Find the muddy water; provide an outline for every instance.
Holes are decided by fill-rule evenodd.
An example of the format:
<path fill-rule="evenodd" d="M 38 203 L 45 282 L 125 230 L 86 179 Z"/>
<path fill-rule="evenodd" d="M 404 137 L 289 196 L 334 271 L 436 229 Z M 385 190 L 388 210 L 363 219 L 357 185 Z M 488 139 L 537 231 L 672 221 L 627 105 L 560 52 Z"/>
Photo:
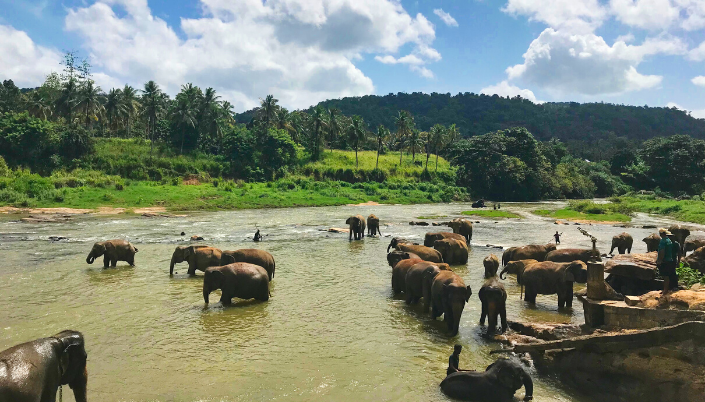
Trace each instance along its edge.
<path fill-rule="evenodd" d="M 485 244 L 508 245 L 548 242 L 557 228 L 564 233 L 563 245 L 590 247 L 589 241 L 572 226 L 555 226 L 552 221 L 533 217 L 521 220 L 477 220 L 469 264 L 453 268 L 471 285 L 475 293 L 464 311 L 458 337 L 449 339 L 442 324 L 392 296 L 385 251 L 389 238 L 348 242 L 347 235 L 327 233 L 324 229 L 343 226 L 347 215 L 376 213 L 383 221 L 382 234 L 419 238 L 434 229 L 407 225 L 418 216 L 445 215 L 450 219 L 469 208 L 468 204 L 443 205 L 307 208 L 193 214 L 186 218 L 144 218 L 140 217 L 78 218 L 67 224 L 30 224 L 0 221 L 0 349 L 69 328 L 85 333 L 89 358 L 89 398 L 94 401 L 397 401 L 446 401 L 438 388 L 454 343 L 464 344 L 460 367 L 483 370 L 493 359 L 487 352 L 499 346 L 482 339 L 479 325 L 480 303 L 476 295 L 481 283 L 483 257 L 494 251 Z M 175 246 L 188 243 L 178 233 L 204 235 L 206 243 L 227 250 L 254 246 L 250 239 L 257 224 L 266 238 L 258 246 L 274 254 L 277 266 L 269 303 L 240 302 L 227 309 L 216 303 L 205 307 L 201 296 L 202 277 L 187 278 L 185 265 L 176 266 L 178 274 L 169 278 L 169 259 Z M 512 278 L 504 282 L 509 292 L 508 315 L 510 320 L 583 323 L 583 313 L 577 300 L 572 311 L 557 311 L 556 296 L 539 296 L 536 308 L 529 308 L 519 298 L 519 288 Z M 102 270 L 102 259 L 89 266 L 84 261 L 93 241 L 126 237 L 139 248 L 134 269 L 120 262 L 117 269 Z M 536 377 L 535 395 L 539 401 L 590 401 L 572 393 L 550 378 Z M 610 237 L 625 230 L 608 225 L 584 226 L 600 239 L 599 248 L 608 252 Z M 636 239 L 634 252 L 646 251 L 641 239 L 654 230 L 627 229 Z M 540 206 L 503 204 L 505 209 L 527 211 Z M 49 242 L 52 234 L 68 237 L 69 241 Z M 64 401 L 73 401 L 73 394 L 64 392 Z M 651 223 L 649 217 L 639 217 L 639 223 Z"/>

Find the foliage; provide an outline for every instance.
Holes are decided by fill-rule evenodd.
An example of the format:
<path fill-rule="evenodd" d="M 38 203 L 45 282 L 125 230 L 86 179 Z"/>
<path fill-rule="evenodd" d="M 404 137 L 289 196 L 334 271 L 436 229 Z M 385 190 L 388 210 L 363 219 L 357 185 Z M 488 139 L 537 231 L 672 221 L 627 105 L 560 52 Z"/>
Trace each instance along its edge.
<path fill-rule="evenodd" d="M 692 222 L 701 224 L 705 224 L 705 202 L 696 199 L 688 200 L 680 200 L 659 198 L 654 194 L 649 194 L 641 195 L 632 193 L 624 196 L 612 198 L 613 204 L 618 204 L 633 211 L 654 214 L 670 216 L 681 221 Z"/>
<path fill-rule="evenodd" d="M 627 222 L 631 221 L 631 217 L 627 215 L 618 213 L 613 213 L 595 214 L 579 212 L 568 208 L 557 210 L 544 210 L 546 209 L 532 211 L 537 215 L 554 218 L 554 219 L 569 220 L 591 221 L 602 222 Z"/>
<path fill-rule="evenodd" d="M 689 288 L 695 284 L 701 284 L 705 285 L 705 275 L 699 271 L 689 267 L 685 264 L 681 262 L 681 264 L 676 268 L 676 272 L 679 280 L 679 284 Z"/>
<path fill-rule="evenodd" d="M 705 190 L 705 141 L 696 139 L 683 135 L 676 135 L 669 137 L 654 138 L 645 142 L 638 152 L 639 159 L 647 166 L 645 173 L 653 182 L 654 187 L 658 187 L 666 191 L 676 193 L 699 193 Z"/>
<path fill-rule="evenodd" d="M 468 211 L 463 211 L 462 213 L 463 215 L 476 216 L 491 218 L 521 218 L 521 216 L 515 213 L 499 210 L 472 210 Z"/>

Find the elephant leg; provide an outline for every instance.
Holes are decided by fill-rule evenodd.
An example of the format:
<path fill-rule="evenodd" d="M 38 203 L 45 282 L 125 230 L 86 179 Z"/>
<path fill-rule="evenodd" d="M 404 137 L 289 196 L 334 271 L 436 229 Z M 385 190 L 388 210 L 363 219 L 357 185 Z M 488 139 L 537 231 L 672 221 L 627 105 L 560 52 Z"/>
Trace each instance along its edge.
<path fill-rule="evenodd" d="M 496 331 L 498 315 L 496 311 L 497 310 L 493 311 L 489 314 L 488 325 L 488 332 L 493 333 Z"/>
<path fill-rule="evenodd" d="M 413 303 L 413 301 L 414 297 L 412 296 L 410 292 L 406 291 L 406 296 L 405 301 L 407 305 L 409 305 Z"/>
<path fill-rule="evenodd" d="M 376 230 L 380 237 L 382 237 L 382 235 L 381 231 L 379 227 L 377 227 Z"/>
<path fill-rule="evenodd" d="M 354 235 L 353 229 L 351 226 L 349 229 L 349 241 L 353 239 L 353 233 Z"/>
<path fill-rule="evenodd" d="M 105 255 L 103 260 L 104 264 L 104 268 L 108 268 L 110 263 L 110 261 L 107 255 Z"/>
<path fill-rule="evenodd" d="M 111 259 L 111 265 L 114 269 L 116 266 L 118 261 L 117 259 L 113 259 L 112 261 Z"/>
<path fill-rule="evenodd" d="M 449 310 L 444 313 L 444 320 L 447 324 L 447 326 L 448 330 L 452 332 L 454 328 L 453 329 L 454 322 L 453 315 L 452 311 Z"/>
<path fill-rule="evenodd" d="M 190 276 L 195 276 L 196 274 L 196 269 L 195 264 L 191 265 L 193 264 L 189 263 L 188 274 Z"/>
<path fill-rule="evenodd" d="M 128 261 L 127 261 L 129 265 L 134 267 L 135 266 L 134 261 L 134 256 L 133 256 L 131 257 L 130 257 Z"/>
<path fill-rule="evenodd" d="M 572 308 L 573 294 L 572 289 L 570 289 L 566 295 L 565 300 L 565 304 L 567 308 Z"/>
<path fill-rule="evenodd" d="M 500 304 L 499 311 L 501 322 L 501 326 L 502 332 L 506 332 L 507 328 L 508 328 L 506 312 L 506 305 L 504 302 Z"/>
<path fill-rule="evenodd" d="M 565 304 L 565 298 L 559 294 L 558 299 L 558 308 L 560 309 L 564 308 Z"/>
<path fill-rule="evenodd" d="M 527 287 L 525 291 L 524 300 L 532 304 L 535 304 L 536 300 L 537 293 L 534 290 Z"/>
<path fill-rule="evenodd" d="M 482 326 L 484 326 L 486 317 L 487 315 L 487 304 L 486 300 L 482 300 L 481 303 L 481 316 L 479 324 Z"/>
<path fill-rule="evenodd" d="M 220 300 L 222 305 L 227 306 L 228 306 L 232 304 L 232 296 L 229 295 L 224 292 L 223 292 Z"/>
<path fill-rule="evenodd" d="M 438 318 L 441 314 L 441 313 L 434 303 L 432 301 L 431 306 L 431 311 L 432 317 L 434 320 Z"/>
<path fill-rule="evenodd" d="M 630 254 L 631 254 L 631 247 L 630 245 L 627 249 L 627 253 Z"/>

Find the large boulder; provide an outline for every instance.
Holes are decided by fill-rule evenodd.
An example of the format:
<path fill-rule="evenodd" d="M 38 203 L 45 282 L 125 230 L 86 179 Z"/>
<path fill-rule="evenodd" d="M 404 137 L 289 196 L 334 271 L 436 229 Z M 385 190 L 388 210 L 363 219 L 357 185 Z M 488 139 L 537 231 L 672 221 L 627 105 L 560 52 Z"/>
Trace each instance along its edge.
<path fill-rule="evenodd" d="M 651 253 L 640 254 L 636 253 L 632 254 L 623 254 L 617 255 L 605 264 L 605 272 L 615 275 L 643 280 L 652 280 L 656 278 L 658 274 L 658 270 L 655 262 L 657 257 L 657 252 L 649 252 Z"/>
<path fill-rule="evenodd" d="M 705 247 L 701 247 L 688 256 L 681 260 L 692 268 L 701 272 L 701 273 L 705 273 Z"/>
<path fill-rule="evenodd" d="M 640 302 L 636 306 L 647 308 L 691 310 L 705 311 L 705 290 L 681 290 L 669 294 L 663 297 L 662 292 L 658 291 L 650 292 L 640 297 Z"/>

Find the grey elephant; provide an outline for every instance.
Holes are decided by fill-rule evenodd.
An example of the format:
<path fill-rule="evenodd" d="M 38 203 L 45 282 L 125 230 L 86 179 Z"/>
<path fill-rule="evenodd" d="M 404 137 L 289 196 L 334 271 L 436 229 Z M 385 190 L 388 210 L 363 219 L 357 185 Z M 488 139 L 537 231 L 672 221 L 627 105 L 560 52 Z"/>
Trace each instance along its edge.
<path fill-rule="evenodd" d="M 485 270 L 484 277 L 486 279 L 496 276 L 499 265 L 499 260 L 497 256 L 493 254 L 491 254 L 483 259 L 483 265 Z"/>
<path fill-rule="evenodd" d="M 647 252 L 651 252 L 659 250 L 658 249 L 659 242 L 661 241 L 661 237 L 657 234 L 656 233 L 652 233 L 652 234 L 642 240 L 646 245 L 647 247 Z"/>
<path fill-rule="evenodd" d="M 441 253 L 444 262 L 451 264 L 466 264 L 468 260 L 468 249 L 467 245 L 464 241 L 453 239 L 443 239 L 435 241 L 433 247 Z"/>
<path fill-rule="evenodd" d="M 450 398 L 461 400 L 481 402 L 509 402 L 514 401 L 514 396 L 517 390 L 524 386 L 525 390 L 524 402 L 528 402 L 533 399 L 533 381 L 529 375 L 518 362 L 507 359 L 499 359 L 486 368 L 486 372 L 466 371 L 458 371 L 447 376 L 440 384 L 442 392 Z"/>
<path fill-rule="evenodd" d="M 567 249 L 562 249 L 556 250 L 549 252 L 546 256 L 545 261 L 560 262 L 571 262 L 577 260 L 582 261 L 586 263 L 591 260 L 602 261 L 600 255 L 599 250 L 596 251 L 597 255 L 593 257 L 593 249 L 588 249 L 571 248 Z"/>
<path fill-rule="evenodd" d="M 382 234 L 380 228 L 380 221 L 379 219 L 376 215 L 372 214 L 368 216 L 367 221 L 368 235 L 370 236 L 374 236 L 378 234 L 382 237 Z"/>
<path fill-rule="evenodd" d="M 210 267 L 205 270 L 203 285 L 203 295 L 205 303 L 209 304 L 209 294 L 218 289 L 222 290 L 220 302 L 224 305 L 230 305 L 233 297 L 244 299 L 255 299 L 261 301 L 268 301 L 270 296 L 269 289 L 269 280 L 267 271 L 262 266 L 246 263 L 233 263 L 224 266 Z"/>
<path fill-rule="evenodd" d="M 411 257 L 413 258 L 404 259 L 395 264 L 392 269 L 392 289 L 395 294 L 405 291 L 406 287 L 406 277 L 408 270 L 416 264 L 425 261 L 417 257 Z"/>
<path fill-rule="evenodd" d="M 395 250 L 387 254 L 387 260 L 389 265 L 393 268 L 396 264 L 402 260 L 415 258 L 416 259 L 420 259 L 418 256 L 412 253 L 401 251 Z"/>
<path fill-rule="evenodd" d="M 498 321 L 497 319 L 498 315 L 501 319 L 501 331 L 504 332 L 507 330 L 506 305 L 507 294 L 505 289 L 496 276 L 493 276 L 488 279 L 486 279 L 478 294 L 482 307 L 480 325 L 484 325 L 486 316 L 488 319 L 488 333 L 495 333 Z"/>
<path fill-rule="evenodd" d="M 556 244 L 546 244 L 544 245 L 528 245 L 514 248 L 512 251 L 503 255 L 503 263 L 505 264 L 510 261 L 515 261 L 519 260 L 532 259 L 539 261 L 545 261 L 547 254 L 557 249 Z"/>
<path fill-rule="evenodd" d="M 391 248 L 395 248 L 396 249 L 398 245 L 403 243 L 405 244 L 418 245 L 420 244 L 411 241 L 404 238 L 397 237 L 393 237 L 390 242 L 387 249 L 387 253 L 389 253 Z"/>
<path fill-rule="evenodd" d="M 511 261 L 512 261 L 513 254 L 518 247 L 509 247 L 503 251 L 502 258 L 502 265 L 505 266 Z"/>
<path fill-rule="evenodd" d="M 448 264 L 442 263 L 435 263 L 424 261 L 415 264 L 408 269 L 405 278 L 405 296 L 407 304 L 414 304 L 418 302 L 420 298 L 424 297 L 424 312 L 428 311 L 430 304 L 430 290 L 433 280 L 437 274 L 444 270 L 449 270 Z"/>
<path fill-rule="evenodd" d="M 685 241 L 684 253 L 694 251 L 700 248 L 705 246 L 705 239 L 699 238 L 692 238 Z"/>
<path fill-rule="evenodd" d="M 617 248 L 619 253 L 620 254 L 631 253 L 633 242 L 633 238 L 628 232 L 624 232 L 620 234 L 613 236 L 611 248 L 609 254 L 612 254 L 615 248 Z"/>
<path fill-rule="evenodd" d="M 587 280 L 587 268 L 584 262 L 578 260 L 568 263 L 560 263 L 547 261 L 529 265 L 524 271 L 522 278 L 522 282 L 525 287 L 525 300 L 530 303 L 535 303 L 537 294 L 542 294 L 547 295 L 554 294 L 558 294 L 558 308 L 572 307 L 573 293 L 573 282 L 585 283 Z"/>
<path fill-rule="evenodd" d="M 75 402 L 87 402 L 87 381 L 88 377 L 86 368 L 87 356 L 83 334 L 79 332 L 70 330 L 65 330 L 51 337 L 38 339 L 33 341 L 21 344 L 0 352 L 0 402 L 55 402 L 57 392 L 60 386 L 67 385 L 73 390 Z"/>
<path fill-rule="evenodd" d="M 170 275 L 173 275 L 174 267 L 177 263 L 187 262 L 189 267 L 187 272 L 191 276 L 195 276 L 196 270 L 205 271 L 208 267 L 215 266 L 221 266 L 236 262 L 233 257 L 226 254 L 223 254 L 221 250 L 213 247 L 205 246 L 178 246 L 173 253 L 170 265 Z"/>
<path fill-rule="evenodd" d="M 268 251 L 257 249 L 240 249 L 235 251 L 223 251 L 222 254 L 233 258 L 233 260 L 225 263 L 240 262 L 249 263 L 261 266 L 267 271 L 270 282 L 274 278 L 276 264 L 273 256 Z"/>
<path fill-rule="evenodd" d="M 118 261 L 126 261 L 129 265 L 134 266 L 134 259 L 135 255 L 139 250 L 127 241 L 119 239 L 93 243 L 94 244 L 86 259 L 87 264 L 92 264 L 95 260 L 101 256 L 103 256 L 104 267 L 108 268 L 110 264 L 113 268 L 116 266 Z"/>
<path fill-rule="evenodd" d="M 539 261 L 531 259 L 528 260 L 510 261 L 502 270 L 499 275 L 500 279 L 504 279 L 504 276 L 506 273 L 516 275 L 517 279 L 517 283 L 521 285 L 521 278 L 526 267 Z"/>
<path fill-rule="evenodd" d="M 365 218 L 361 215 L 350 216 L 346 221 L 346 224 L 349 225 L 349 240 L 354 240 L 360 240 L 364 237 L 366 225 Z"/>
<path fill-rule="evenodd" d="M 426 234 L 424 240 L 424 246 L 429 247 L 433 247 L 436 240 L 440 240 L 447 239 L 453 239 L 461 241 L 467 243 L 465 237 L 459 234 L 447 232 L 430 232 Z"/>
<path fill-rule="evenodd" d="M 390 243 L 389 247 L 394 247 L 396 250 L 409 252 L 415 254 L 425 261 L 436 262 L 440 263 L 444 261 L 442 255 L 439 251 L 429 247 L 408 243 L 406 243 L 401 240 L 394 238 Z"/>
<path fill-rule="evenodd" d="M 687 238 L 690 234 L 690 230 L 686 227 L 682 225 L 679 225 L 672 225 L 667 229 L 670 231 L 681 246 L 680 253 L 681 258 L 685 255 L 684 247 Z"/>
<path fill-rule="evenodd" d="M 442 271 L 435 276 L 431 286 L 431 300 L 432 316 L 434 319 L 443 314 L 446 323 L 451 336 L 457 335 L 462 314 L 465 305 L 469 300 L 472 293 L 470 286 L 466 286 L 462 278 L 453 271 Z"/>
<path fill-rule="evenodd" d="M 472 222 L 466 219 L 462 218 L 456 218 L 447 224 L 453 229 L 453 233 L 459 234 L 465 237 L 467 245 L 469 245 L 472 238 L 473 230 L 473 226 Z"/>

